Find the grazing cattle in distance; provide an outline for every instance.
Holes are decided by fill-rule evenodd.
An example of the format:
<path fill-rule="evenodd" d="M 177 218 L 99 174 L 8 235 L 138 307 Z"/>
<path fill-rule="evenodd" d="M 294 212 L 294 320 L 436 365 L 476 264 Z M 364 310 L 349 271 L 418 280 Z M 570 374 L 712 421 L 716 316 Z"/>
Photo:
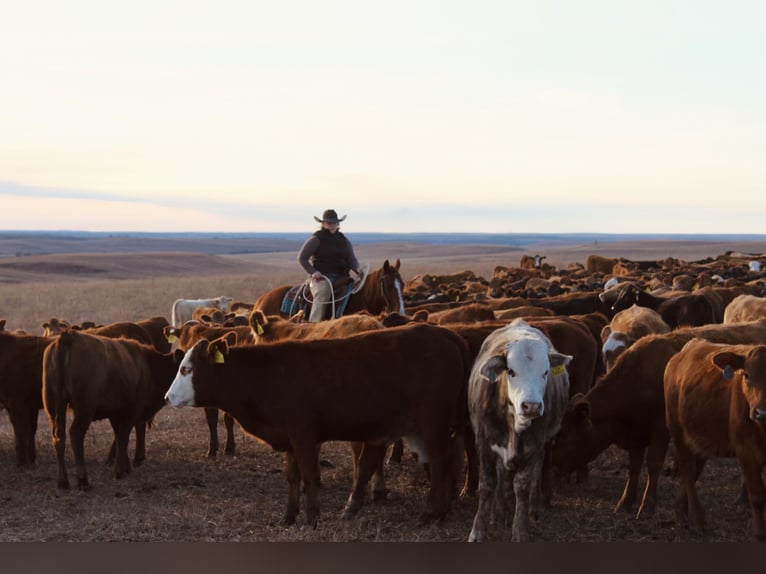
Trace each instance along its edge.
<path fill-rule="evenodd" d="M 521 319 L 516 319 L 508 326 L 495 331 L 486 338 L 472 367 L 468 385 L 468 408 L 477 448 L 480 474 L 478 507 L 468 541 L 482 541 L 486 539 L 492 504 L 496 501 L 495 513 L 504 511 L 501 505 L 503 482 L 498 478 L 507 472 L 512 483 L 515 503 L 512 531 L 512 541 L 529 541 L 528 523 L 530 512 L 536 519 L 541 491 L 541 478 L 546 445 L 557 433 L 568 400 L 569 382 L 566 366 L 573 357 L 558 352 L 544 334 Z"/>
<path fill-rule="evenodd" d="M 715 344 L 695 337 L 668 361 L 664 377 L 664 384 L 667 424 L 677 452 L 678 472 L 681 484 L 675 507 L 677 517 L 682 521 L 688 518 L 695 528 L 704 529 L 704 515 L 695 486 L 707 459 L 713 457 L 738 458 L 750 502 L 752 535 L 755 540 L 766 541 L 766 527 L 764 523 L 764 486 L 761 473 L 766 463 L 766 345 L 735 345 Z"/>
<path fill-rule="evenodd" d="M 51 343 L 52 338 L 26 334 L 19 334 L 2 331 L 0 335 L 0 403 L 7 411 L 14 432 L 15 456 L 17 466 L 21 467 L 34 466 L 36 459 L 35 437 L 38 424 L 38 413 L 43 406 L 42 399 L 42 361 L 45 348 Z"/>
<path fill-rule="evenodd" d="M 736 323 L 766 318 L 766 299 L 764 298 L 748 294 L 743 294 L 734 298 L 724 309 L 723 323 Z"/>
<path fill-rule="evenodd" d="M 609 324 L 602 329 L 600 336 L 602 343 L 602 351 L 606 371 L 610 368 L 621 353 L 641 337 L 654 333 L 666 333 L 670 330 L 668 326 L 657 312 L 647 307 L 634 305 L 615 314 Z"/>
<path fill-rule="evenodd" d="M 258 309 L 254 309 L 249 318 L 252 337 L 256 344 L 288 339 L 316 339 L 341 337 L 361 332 L 385 328 L 382 322 L 377 318 L 365 313 L 358 313 L 324 321 L 312 323 L 295 322 L 278 316 L 266 316 Z"/>
<path fill-rule="evenodd" d="M 537 254 L 533 256 L 526 255 L 522 255 L 520 261 L 519 268 L 524 269 L 539 269 L 542 265 L 542 261 L 547 257 Z"/>
<path fill-rule="evenodd" d="M 601 376 L 587 393 L 572 398 L 553 449 L 552 458 L 554 469 L 566 474 L 591 461 L 612 444 L 629 453 L 629 470 L 624 491 L 616 505 L 615 511 L 631 512 L 636 500 L 641 469 L 646 457 L 647 476 L 646 487 L 636 516 L 653 515 L 656 506 L 658 481 L 670 438 L 665 419 L 663 378 L 665 367 L 670 358 L 695 336 L 715 342 L 735 344 L 766 341 L 766 320 L 739 324 L 725 325 L 718 324 L 677 329 L 668 333 L 648 335 L 638 340 L 619 357 L 611 369 Z"/>
<path fill-rule="evenodd" d="M 64 331 L 45 350 L 43 357 L 43 403 L 50 422 L 53 441 L 58 463 L 58 488 L 70 488 L 65 463 L 66 424 L 67 409 L 74 413 L 69 433 L 76 466 L 77 485 L 79 489 L 86 490 L 90 487 L 84 456 L 84 437 L 92 421 L 108 418 L 115 433 L 115 478 L 123 478 L 131 469 L 127 452 L 130 433 L 133 427 L 142 428 L 164 404 L 163 397 L 173 379 L 178 365 L 172 354 L 163 355 L 150 346 L 127 339 L 115 339 L 72 331 Z M 144 447 L 137 436 L 136 451 Z"/>
<path fill-rule="evenodd" d="M 230 347 L 225 339 L 198 342 L 185 356 L 166 397 L 173 407 L 189 406 L 216 407 L 231 413 L 246 431 L 286 454 L 288 501 L 283 523 L 293 525 L 300 510 L 299 500 L 302 482 L 306 500 L 306 524 L 316 525 L 319 515 L 318 487 L 319 483 L 318 450 L 323 441 L 364 441 L 361 457 L 356 457 L 352 491 L 342 516 L 352 518 L 363 505 L 364 491 L 389 442 L 403 435 L 423 463 L 429 463 L 430 486 L 422 521 L 438 520 L 447 514 L 454 493 L 455 465 L 466 417 L 466 381 L 470 367 L 463 339 L 443 327 L 420 324 L 360 333 L 343 338 L 301 341 L 284 341 L 245 347 Z"/>
<path fill-rule="evenodd" d="M 171 316 L 171 325 L 175 327 L 180 327 L 187 321 L 191 320 L 194 310 L 199 307 L 213 307 L 225 312 L 229 312 L 229 307 L 233 300 L 233 298 L 225 296 L 219 296 L 214 298 L 202 299 L 176 299 L 172 305 Z"/>

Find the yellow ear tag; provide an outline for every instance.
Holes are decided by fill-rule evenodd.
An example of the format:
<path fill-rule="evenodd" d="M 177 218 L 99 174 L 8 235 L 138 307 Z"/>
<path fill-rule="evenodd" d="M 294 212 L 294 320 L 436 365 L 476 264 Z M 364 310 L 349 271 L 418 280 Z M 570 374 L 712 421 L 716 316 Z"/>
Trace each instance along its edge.
<path fill-rule="evenodd" d="M 177 337 L 174 335 L 172 334 L 167 337 L 168 342 L 171 344 L 172 344 L 178 341 Z"/>
<path fill-rule="evenodd" d="M 214 362 L 219 364 L 223 364 L 224 362 L 224 357 L 223 353 L 219 350 L 216 350 L 215 354 L 214 355 Z"/>
<path fill-rule="evenodd" d="M 566 370 L 563 364 L 558 366 L 554 367 L 550 370 L 551 375 L 558 376 L 565 374 Z"/>
<path fill-rule="evenodd" d="M 264 331 L 263 327 L 262 326 L 259 322 L 256 321 L 256 333 L 259 335 L 263 335 Z"/>

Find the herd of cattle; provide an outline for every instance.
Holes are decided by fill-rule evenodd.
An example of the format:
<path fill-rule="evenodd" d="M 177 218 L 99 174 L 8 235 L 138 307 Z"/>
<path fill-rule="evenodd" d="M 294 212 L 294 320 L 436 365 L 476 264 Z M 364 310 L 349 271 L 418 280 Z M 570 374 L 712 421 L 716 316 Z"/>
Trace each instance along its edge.
<path fill-rule="evenodd" d="M 396 309 L 376 315 L 362 312 L 318 323 L 264 313 L 255 303 L 235 302 L 229 297 L 175 301 L 170 316 L 104 325 L 72 325 L 62 318 L 47 319 L 41 335 L 8 330 L 0 319 L 0 399 L 14 430 L 16 463 L 20 466 L 34 465 L 38 412 L 46 409 L 58 462 L 58 487 L 69 488 L 65 457 L 67 413 L 72 415 L 68 436 L 75 461 L 78 489 L 89 489 L 83 439 L 93 419 L 109 419 L 115 435 L 109 456 L 118 479 L 131 472 L 127 443 L 134 428 L 137 436 L 132 465 L 144 462 L 147 425 L 163 405 L 204 407 L 210 432 L 207 456 L 217 456 L 219 411 L 224 412 L 226 454 L 235 453 L 234 422 L 286 455 L 288 490 L 284 524 L 295 523 L 303 491 L 306 523 L 316 525 L 319 517 L 319 446 L 326 441 L 349 441 L 354 469 L 352 489 L 342 516 L 349 519 L 360 512 L 370 483 L 373 499 L 385 496 L 385 457 L 393 443 L 389 461 L 401 456 L 403 440 L 427 470 L 430 485 L 421 521 L 439 520 L 447 514 L 454 496 L 477 496 L 477 508 L 468 541 L 492 539 L 491 526 L 504 524 L 505 512 L 512 512 L 512 541 L 529 541 L 529 520 L 551 501 L 554 477 L 572 474 L 587 480 L 588 464 L 612 445 L 628 451 L 629 472 L 617 509 L 649 517 L 656 509 L 658 480 L 672 440 L 678 489 L 676 518 L 701 532 L 706 520 L 694 487 L 708 457 L 736 457 L 743 472 L 742 495 L 750 503 L 753 539 L 765 541 L 763 468 L 766 462 L 766 274 L 760 270 L 766 256 L 730 252 L 701 261 L 632 261 L 595 256 L 562 269 L 543 263 L 545 256 L 523 256 L 519 266 L 497 266 L 490 280 L 467 272 L 439 276 L 422 274 L 402 283 Z M 645 464 L 647 480 L 639 502 L 639 477 Z"/>

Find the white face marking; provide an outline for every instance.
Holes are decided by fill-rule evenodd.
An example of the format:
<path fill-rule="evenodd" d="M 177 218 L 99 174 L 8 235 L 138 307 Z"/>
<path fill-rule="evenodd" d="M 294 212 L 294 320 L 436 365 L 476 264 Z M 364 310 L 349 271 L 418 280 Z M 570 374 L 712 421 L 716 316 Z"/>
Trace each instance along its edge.
<path fill-rule="evenodd" d="M 421 437 L 417 435 L 407 435 L 402 437 L 411 451 L 417 455 L 419 463 L 428 463 L 429 461 L 428 452 Z"/>
<path fill-rule="evenodd" d="M 194 346 L 186 352 L 175 378 L 165 396 L 165 399 L 172 407 L 195 406 L 195 397 L 194 388 L 192 383 L 193 377 L 193 369 L 191 360 L 191 356 Z"/>
<path fill-rule="evenodd" d="M 403 292 L 402 294 L 403 289 L 402 282 L 397 279 L 394 282 L 397 293 L 397 296 L 399 304 L 399 315 L 406 316 L 405 308 L 403 298 Z"/>
<path fill-rule="evenodd" d="M 512 406 L 515 421 L 514 430 L 520 432 L 529 427 L 533 418 L 543 415 L 544 409 L 544 396 L 550 367 L 549 350 L 547 345 L 539 339 L 527 338 L 522 338 L 506 346 L 507 387 L 508 399 Z M 539 405 L 539 412 L 532 416 L 527 416 L 524 410 L 524 403 L 530 405 L 535 404 Z"/>
<path fill-rule="evenodd" d="M 609 336 L 603 346 L 602 352 L 605 353 L 617 350 L 621 347 L 625 347 L 627 346 L 624 339 L 624 334 L 619 331 L 613 331 Z"/>

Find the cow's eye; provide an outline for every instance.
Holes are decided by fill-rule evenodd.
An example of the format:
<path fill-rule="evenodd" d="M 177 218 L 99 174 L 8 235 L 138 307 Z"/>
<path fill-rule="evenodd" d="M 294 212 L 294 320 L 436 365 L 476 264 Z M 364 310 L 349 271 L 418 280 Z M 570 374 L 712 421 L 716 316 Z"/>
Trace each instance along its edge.
<path fill-rule="evenodd" d="M 188 376 L 191 372 L 191 368 L 185 367 L 181 367 L 180 371 L 183 376 Z"/>

